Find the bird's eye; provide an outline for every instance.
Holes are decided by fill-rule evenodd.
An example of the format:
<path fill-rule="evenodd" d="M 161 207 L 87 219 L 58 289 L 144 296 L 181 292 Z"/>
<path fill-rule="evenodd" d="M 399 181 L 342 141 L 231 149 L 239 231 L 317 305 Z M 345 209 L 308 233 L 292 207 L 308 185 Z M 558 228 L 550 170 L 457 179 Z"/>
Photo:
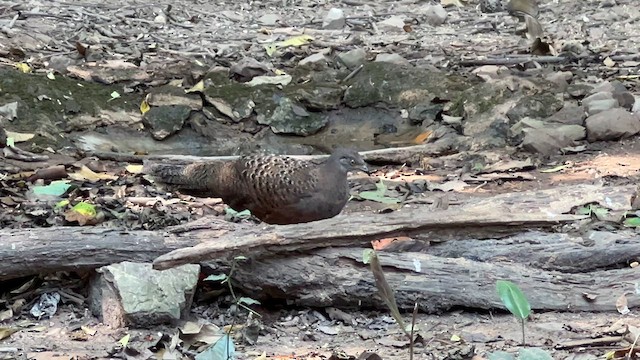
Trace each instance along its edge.
<path fill-rule="evenodd" d="M 350 162 L 351 165 L 355 165 L 356 161 L 353 159 L 351 159 Z"/>

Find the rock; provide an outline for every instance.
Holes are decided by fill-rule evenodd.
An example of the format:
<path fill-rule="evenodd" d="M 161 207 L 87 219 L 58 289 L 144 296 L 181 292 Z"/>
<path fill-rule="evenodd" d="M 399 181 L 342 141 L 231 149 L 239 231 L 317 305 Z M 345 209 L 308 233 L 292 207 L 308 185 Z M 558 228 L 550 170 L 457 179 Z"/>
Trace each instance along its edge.
<path fill-rule="evenodd" d="M 625 92 L 615 92 L 614 91 L 613 96 L 617 101 L 619 106 L 628 110 L 632 110 L 636 102 L 636 100 L 634 96 L 631 92 L 627 91 L 623 91 Z"/>
<path fill-rule="evenodd" d="M 637 114 L 633 114 L 621 108 L 615 108 L 600 112 L 594 115 L 588 117 L 585 121 L 588 136 L 587 139 L 591 142 L 598 141 L 617 140 L 623 138 L 627 138 L 640 132 L 640 116 Z"/>
<path fill-rule="evenodd" d="M 354 69 L 360 65 L 365 63 L 367 52 L 362 48 L 357 48 L 346 52 L 338 54 L 337 57 L 338 61 L 350 69 Z"/>
<path fill-rule="evenodd" d="M 586 107 L 586 111 L 588 116 L 596 114 L 600 112 L 618 107 L 618 103 L 616 99 L 604 99 L 602 100 L 597 100 L 589 102 Z"/>
<path fill-rule="evenodd" d="M 270 13 L 269 14 L 265 14 L 258 18 L 257 21 L 259 24 L 269 26 L 273 26 L 277 25 L 280 21 L 280 16 L 276 14 Z"/>
<path fill-rule="evenodd" d="M 405 24 L 404 19 L 399 16 L 393 16 L 385 20 L 381 21 L 376 24 L 379 29 L 385 32 L 390 33 L 400 33 L 405 32 L 404 28 Z"/>
<path fill-rule="evenodd" d="M 567 88 L 567 90 L 566 90 L 568 94 L 575 98 L 579 98 L 583 97 L 590 92 L 593 88 L 594 87 L 588 84 L 581 83 L 579 84 L 570 84 Z"/>
<path fill-rule="evenodd" d="M 539 129 L 524 129 L 524 137 L 521 145 L 524 150 L 534 153 L 538 153 L 544 155 L 551 155 L 556 153 L 564 147 L 573 145 L 573 140 L 560 133 L 557 133 L 555 129 L 549 128 L 543 128 Z"/>
<path fill-rule="evenodd" d="M 56 71 L 62 74 L 68 74 L 68 67 L 75 64 L 75 60 L 69 56 L 61 55 L 52 56 L 48 62 L 47 67 Z"/>
<path fill-rule="evenodd" d="M 618 107 L 618 101 L 613 98 L 613 93 L 606 91 L 603 91 L 594 93 L 583 99 L 582 104 L 585 108 L 588 115 L 592 115 L 602 111 Z"/>
<path fill-rule="evenodd" d="M 428 23 L 432 26 L 438 26 L 443 24 L 446 20 L 447 16 L 447 12 L 442 5 L 438 4 L 436 5 L 432 5 L 428 6 L 425 10 L 425 15 Z"/>
<path fill-rule="evenodd" d="M 102 267 L 96 271 L 100 274 L 93 279 L 90 288 L 90 302 L 89 306 L 93 314 L 101 318 L 103 323 L 113 328 L 128 326 L 139 328 L 145 328 L 186 318 L 189 312 L 199 276 L 200 266 L 190 264 L 162 271 L 154 270 L 150 264 L 127 262 Z"/>
<path fill-rule="evenodd" d="M 601 92 L 609 92 L 607 93 L 622 92 L 627 91 L 626 87 L 620 81 L 614 80 L 616 81 L 608 82 L 610 81 L 605 81 L 599 84 L 593 88 L 590 92 L 590 94 L 593 94 Z"/>
<path fill-rule="evenodd" d="M 403 65 L 407 66 L 410 65 L 409 61 L 404 58 L 400 55 L 396 54 L 391 54 L 381 53 L 376 56 L 376 57 L 374 61 L 379 62 L 390 63 L 398 65 Z"/>
<path fill-rule="evenodd" d="M 313 66 L 326 67 L 328 61 L 324 53 L 323 52 L 319 52 L 309 56 L 301 60 L 299 63 L 300 66 L 309 65 Z"/>
<path fill-rule="evenodd" d="M 640 113 L 640 96 L 634 96 L 634 104 L 631 111 L 634 113 Z"/>
<path fill-rule="evenodd" d="M 554 94 L 548 93 L 541 93 L 530 96 L 524 97 L 518 101 L 514 107 L 507 111 L 506 115 L 513 123 L 526 117 L 530 117 L 536 119 L 543 119 L 552 115 L 562 108 L 564 104 L 562 100 L 558 99 Z"/>
<path fill-rule="evenodd" d="M 563 125 L 555 127 L 555 131 L 563 136 L 576 141 L 582 140 L 586 138 L 586 129 L 584 126 L 576 125 Z"/>
<path fill-rule="evenodd" d="M 189 117 L 192 109 L 186 105 L 166 105 L 164 106 L 153 107 L 143 115 L 143 121 L 146 127 L 149 128 L 154 139 L 158 140 L 162 140 L 175 133 L 181 129 L 186 121 Z"/>
<path fill-rule="evenodd" d="M 336 8 L 331 8 L 325 17 L 323 21 L 322 28 L 329 30 L 339 30 L 343 29 L 346 24 L 346 18 L 344 14 L 343 10 Z"/>
<path fill-rule="evenodd" d="M 554 122 L 566 124 L 583 125 L 586 117 L 586 113 L 583 107 L 570 103 L 565 103 L 563 107 L 559 111 L 552 115 L 548 118 L 546 120 L 550 122 Z"/>
<path fill-rule="evenodd" d="M 573 75 L 571 72 L 567 71 L 561 72 L 563 71 L 558 71 L 560 72 L 555 72 L 548 75 L 546 77 L 547 80 L 552 82 L 557 85 L 558 85 L 558 89 L 561 91 L 565 91 L 569 85 L 569 81 L 572 79 Z"/>
<path fill-rule="evenodd" d="M 275 110 L 269 115 L 259 115 L 257 118 L 258 123 L 265 125 L 269 125 L 274 133 L 283 134 L 291 134 L 303 136 L 311 135 L 316 133 L 324 127 L 327 123 L 327 118 L 317 113 L 312 113 L 308 112 L 301 106 L 295 103 L 290 99 L 286 97 L 281 97 L 279 103 Z"/>

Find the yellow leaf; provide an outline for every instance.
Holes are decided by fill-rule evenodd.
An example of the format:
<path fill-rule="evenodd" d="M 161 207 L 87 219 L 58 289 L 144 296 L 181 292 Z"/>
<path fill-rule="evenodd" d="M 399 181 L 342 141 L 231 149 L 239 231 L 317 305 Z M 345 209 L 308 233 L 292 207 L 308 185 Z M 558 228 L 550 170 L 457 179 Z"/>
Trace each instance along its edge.
<path fill-rule="evenodd" d="M 450 340 L 454 342 L 458 342 L 462 340 L 461 339 L 459 335 L 453 334 L 450 339 Z"/>
<path fill-rule="evenodd" d="M 14 138 L 13 139 L 15 143 L 28 141 L 28 140 L 32 139 L 35 135 L 36 134 L 26 133 L 21 133 L 9 131 L 6 131 L 7 138 L 8 137 Z"/>
<path fill-rule="evenodd" d="M 135 174 L 137 174 L 142 173 L 143 167 L 143 165 L 127 165 L 125 169 L 130 173 Z"/>
<path fill-rule="evenodd" d="M 126 347 L 128 344 L 130 338 L 130 334 L 128 334 L 126 335 L 118 341 L 123 347 Z"/>
<path fill-rule="evenodd" d="M 104 173 L 98 173 L 94 172 L 86 166 L 82 166 L 80 170 L 74 173 L 70 173 L 68 176 L 72 179 L 78 181 L 84 181 L 95 182 L 99 180 L 114 180 L 119 177 L 112 175 Z"/>
<path fill-rule="evenodd" d="M 18 331 L 20 329 L 14 328 L 4 327 L 0 327 L 0 340 L 8 337 L 12 334 Z"/>
<path fill-rule="evenodd" d="M 264 45 L 264 47 L 268 56 L 271 57 L 276 52 L 277 48 L 278 47 L 274 44 L 266 44 L 268 45 Z"/>
<path fill-rule="evenodd" d="M 315 39 L 308 35 L 301 35 L 299 36 L 293 37 L 286 40 L 282 42 L 276 43 L 276 47 L 301 46 L 307 44 Z"/>
<path fill-rule="evenodd" d="M 24 63 L 18 63 L 14 66 L 19 70 L 24 73 L 29 73 L 33 70 L 31 68 L 28 64 Z"/>
<path fill-rule="evenodd" d="M 186 89 L 186 93 L 197 92 L 202 92 L 204 89 L 204 82 L 205 81 L 201 80 L 191 88 L 187 90 Z"/>
<path fill-rule="evenodd" d="M 142 114 L 144 114 L 150 110 L 150 107 L 146 100 L 143 100 L 141 104 L 140 105 L 140 110 Z"/>

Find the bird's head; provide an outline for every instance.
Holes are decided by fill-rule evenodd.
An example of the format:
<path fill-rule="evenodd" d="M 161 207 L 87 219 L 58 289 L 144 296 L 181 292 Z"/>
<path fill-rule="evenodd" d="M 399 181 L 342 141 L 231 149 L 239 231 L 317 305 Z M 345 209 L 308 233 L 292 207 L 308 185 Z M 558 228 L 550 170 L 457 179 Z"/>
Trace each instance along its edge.
<path fill-rule="evenodd" d="M 341 170 L 345 172 L 356 171 L 361 171 L 369 174 L 369 170 L 365 162 L 357 151 L 351 149 L 347 149 L 339 148 L 334 151 L 330 158 L 330 160 L 336 161 L 339 165 Z"/>

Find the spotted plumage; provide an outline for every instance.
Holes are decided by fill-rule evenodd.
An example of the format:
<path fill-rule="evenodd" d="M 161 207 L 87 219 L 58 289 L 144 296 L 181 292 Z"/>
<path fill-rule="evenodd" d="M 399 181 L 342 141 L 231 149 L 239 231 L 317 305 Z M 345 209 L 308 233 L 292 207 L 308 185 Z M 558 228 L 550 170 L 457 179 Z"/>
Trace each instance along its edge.
<path fill-rule="evenodd" d="M 287 224 L 308 222 L 329 218 L 339 214 L 347 202 L 349 195 L 347 176 L 348 171 L 368 171 L 365 163 L 356 151 L 345 149 L 337 149 L 330 157 L 321 162 L 305 161 L 283 156 L 245 156 L 231 162 L 202 162 L 181 166 L 162 164 L 153 164 L 145 169 L 146 173 L 153 175 L 157 181 L 178 187 L 189 192 L 222 198 L 224 202 L 237 211 L 248 209 L 259 219 L 269 224 Z"/>

